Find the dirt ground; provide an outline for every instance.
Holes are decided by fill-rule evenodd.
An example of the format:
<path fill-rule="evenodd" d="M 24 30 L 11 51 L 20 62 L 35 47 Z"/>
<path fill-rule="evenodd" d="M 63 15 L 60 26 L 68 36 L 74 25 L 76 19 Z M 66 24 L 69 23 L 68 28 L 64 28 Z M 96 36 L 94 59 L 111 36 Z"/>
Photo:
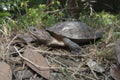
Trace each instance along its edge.
<path fill-rule="evenodd" d="M 19 38 L 15 35 L 5 35 L 1 34 L 0 39 L 0 58 L 1 62 L 6 62 L 10 67 L 11 72 L 4 74 L 7 75 L 11 75 L 10 78 L 6 79 L 5 78 L 7 76 L 3 76 L 4 78 L 3 80 L 113 80 L 110 75 L 110 67 L 112 63 L 117 63 L 116 60 L 116 58 L 114 54 L 115 53 L 114 48 L 114 42 L 110 42 L 106 43 L 103 39 L 101 39 L 96 42 L 92 44 L 90 44 L 82 45 L 81 48 L 82 48 L 81 53 L 77 54 L 73 54 L 68 50 L 64 47 L 49 47 L 43 44 L 39 44 L 38 41 L 29 42 L 29 40 L 28 38 L 25 40 Z M 7 70 L 5 66 L 6 66 L 5 64 L 3 68 L 0 68 L 3 70 Z M 1 74 L 0 72 L 0 76 L 1 78 Z M 27 40 L 28 42 L 25 41 Z"/>

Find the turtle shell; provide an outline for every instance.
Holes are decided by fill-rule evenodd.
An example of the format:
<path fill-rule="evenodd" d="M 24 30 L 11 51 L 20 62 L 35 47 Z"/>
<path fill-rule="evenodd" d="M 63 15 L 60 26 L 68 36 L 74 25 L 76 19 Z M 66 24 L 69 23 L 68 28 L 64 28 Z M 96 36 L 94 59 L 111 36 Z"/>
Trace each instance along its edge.
<path fill-rule="evenodd" d="M 93 28 L 88 26 L 84 23 L 76 21 L 66 21 L 68 22 L 63 22 L 55 24 L 54 26 L 47 29 L 52 35 L 54 34 L 55 35 L 70 38 L 68 39 L 79 40 L 88 40 L 91 39 L 89 40 L 94 39 L 101 37 L 101 34 L 96 33 L 96 32 Z"/>

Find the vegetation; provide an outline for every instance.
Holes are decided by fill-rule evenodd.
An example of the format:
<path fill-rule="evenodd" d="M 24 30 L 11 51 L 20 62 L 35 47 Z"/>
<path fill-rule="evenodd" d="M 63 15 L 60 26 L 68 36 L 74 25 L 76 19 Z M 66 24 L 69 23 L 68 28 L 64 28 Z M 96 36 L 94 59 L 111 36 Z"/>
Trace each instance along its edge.
<path fill-rule="evenodd" d="M 91 26 L 100 27 L 102 26 L 103 27 L 109 24 L 113 24 L 113 22 L 117 22 L 120 16 L 119 14 L 115 15 L 112 14 L 104 11 L 98 13 L 94 11 L 91 11 L 90 8 L 91 8 L 90 5 L 92 5 L 89 1 L 88 6 L 84 5 L 84 4 L 88 2 L 84 2 L 78 0 L 75 4 L 75 1 L 70 0 L 74 4 L 72 5 L 71 6 L 69 0 L 67 2 L 66 0 L 66 4 L 61 4 L 64 3 L 60 0 L 55 0 L 51 1 L 47 0 L 25 0 L 27 1 L 21 0 L 15 0 L 17 1 L 11 0 L 5 0 L 3 1 L 1 0 L 0 9 L 1 13 L 0 14 L 0 23 L 2 24 L 6 24 L 10 25 L 11 28 L 25 28 L 25 29 L 29 26 L 36 25 L 36 21 L 37 22 L 44 24 L 46 26 L 51 26 L 56 23 L 61 21 L 72 20 L 78 20 L 86 23 Z M 86 8 L 84 10 L 84 7 L 88 7 Z M 69 8 L 73 8 L 74 9 L 69 9 Z M 81 12 L 79 10 L 80 8 Z M 73 12 L 75 11 L 76 13 Z M 20 26 L 17 26 L 18 25 Z"/>

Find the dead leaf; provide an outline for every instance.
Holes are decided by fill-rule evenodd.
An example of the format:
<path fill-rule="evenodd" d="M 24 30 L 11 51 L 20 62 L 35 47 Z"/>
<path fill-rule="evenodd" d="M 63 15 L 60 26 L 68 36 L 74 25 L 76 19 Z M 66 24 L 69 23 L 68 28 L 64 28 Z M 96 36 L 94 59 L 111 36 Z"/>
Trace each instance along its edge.
<path fill-rule="evenodd" d="M 117 66 L 113 64 L 110 68 L 110 74 L 112 77 L 113 78 L 116 80 L 120 80 L 120 70 Z"/>
<path fill-rule="evenodd" d="M 95 61 L 94 62 L 91 58 L 87 63 L 88 66 L 91 70 L 101 73 L 105 71 L 105 69 L 101 66 Z"/>
<path fill-rule="evenodd" d="M 35 37 L 34 37 L 31 35 L 27 33 L 25 34 L 17 34 L 17 37 L 22 40 L 23 40 L 27 43 L 29 43 L 33 41 L 35 41 Z"/>
<path fill-rule="evenodd" d="M 10 67 L 7 63 L 3 62 L 0 62 L 0 80 L 12 80 L 12 72 Z"/>
<path fill-rule="evenodd" d="M 48 64 L 46 60 L 40 53 L 36 52 L 31 49 L 27 47 L 24 53 L 24 57 L 28 59 L 34 63 L 35 64 L 39 65 L 40 67 L 39 68 L 30 63 L 27 61 L 25 61 L 28 67 L 29 67 L 39 74 L 40 75 L 47 79 L 49 79 L 50 75 L 50 70 Z M 48 67 L 48 69 L 42 69 L 40 68 L 41 66 L 44 67 Z"/>

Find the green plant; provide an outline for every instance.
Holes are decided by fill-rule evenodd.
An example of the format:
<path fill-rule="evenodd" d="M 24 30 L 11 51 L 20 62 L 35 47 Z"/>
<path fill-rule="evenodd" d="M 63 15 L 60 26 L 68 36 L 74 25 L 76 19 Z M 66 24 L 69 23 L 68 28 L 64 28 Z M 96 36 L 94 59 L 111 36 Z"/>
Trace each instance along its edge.
<path fill-rule="evenodd" d="M 27 13 L 25 15 L 21 16 L 19 20 L 21 21 L 19 22 L 23 22 L 21 23 L 26 25 L 24 26 L 35 25 L 36 25 L 36 22 L 38 22 L 42 23 L 46 26 L 51 26 L 60 20 L 58 19 L 63 16 L 63 13 L 61 12 L 59 12 L 59 16 L 56 16 L 56 13 L 54 13 L 50 14 L 49 11 L 45 11 L 49 8 L 45 5 L 44 4 L 40 4 L 38 8 L 31 8 L 27 9 Z"/>
<path fill-rule="evenodd" d="M 80 17 L 79 20 L 83 22 L 84 22 L 90 26 L 96 27 L 97 28 L 106 27 L 107 25 L 111 25 L 118 21 L 117 16 L 109 13 L 107 13 L 103 11 L 104 12 L 98 13 L 94 13 L 94 15 L 93 16 L 89 16 L 89 14 L 84 13 L 80 13 Z"/>

